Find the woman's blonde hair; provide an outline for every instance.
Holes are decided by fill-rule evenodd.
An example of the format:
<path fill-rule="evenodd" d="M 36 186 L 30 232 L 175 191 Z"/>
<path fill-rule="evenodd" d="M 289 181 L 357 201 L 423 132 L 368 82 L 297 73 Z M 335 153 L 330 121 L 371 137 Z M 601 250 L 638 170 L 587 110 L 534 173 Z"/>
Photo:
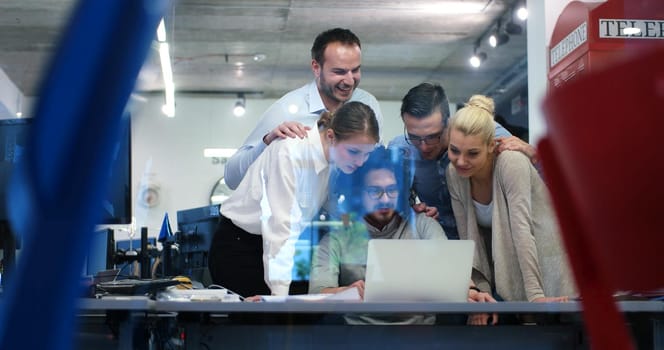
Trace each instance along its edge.
<path fill-rule="evenodd" d="M 494 100 L 484 95 L 473 95 L 468 101 L 465 106 L 456 112 L 450 123 L 450 130 L 454 129 L 463 133 L 464 135 L 479 136 L 484 140 L 486 144 L 490 144 L 495 139 L 494 108 Z"/>

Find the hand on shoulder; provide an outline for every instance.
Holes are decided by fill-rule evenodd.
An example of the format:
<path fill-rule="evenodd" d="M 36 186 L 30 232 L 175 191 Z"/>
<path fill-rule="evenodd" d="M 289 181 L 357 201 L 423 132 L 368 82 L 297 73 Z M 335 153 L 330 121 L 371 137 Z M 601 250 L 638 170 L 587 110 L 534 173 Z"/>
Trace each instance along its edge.
<path fill-rule="evenodd" d="M 496 151 L 498 154 L 502 152 L 507 150 L 520 152 L 527 156 L 531 160 L 532 164 L 536 164 L 538 160 L 536 149 L 530 144 L 515 136 L 511 136 L 507 137 L 496 137 Z"/>
<path fill-rule="evenodd" d="M 278 138 L 288 138 L 286 137 L 294 138 L 298 137 L 302 139 L 306 137 L 308 132 L 311 128 L 300 123 L 295 121 L 288 121 L 281 124 L 267 134 L 263 138 L 263 142 L 268 145 Z"/>

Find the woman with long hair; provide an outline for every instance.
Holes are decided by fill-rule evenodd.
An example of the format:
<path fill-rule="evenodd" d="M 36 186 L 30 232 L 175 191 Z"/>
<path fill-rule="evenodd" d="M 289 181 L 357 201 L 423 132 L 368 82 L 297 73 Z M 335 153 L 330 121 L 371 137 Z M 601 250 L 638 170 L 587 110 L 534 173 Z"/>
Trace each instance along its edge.
<path fill-rule="evenodd" d="M 566 301 L 575 291 L 565 253 L 561 246 L 557 223 L 544 182 L 527 157 L 519 152 L 509 151 L 495 152 L 494 101 L 486 96 L 476 95 L 451 119 L 448 154 L 450 162 L 447 172 L 448 185 L 460 238 L 474 240 L 476 249 L 473 267 L 473 281 L 482 291 L 495 294 L 497 300 L 518 301 Z"/>
<path fill-rule="evenodd" d="M 320 117 L 317 130 L 309 130 L 306 138 L 286 138 L 275 141 L 263 152 L 251 166 L 234 193 L 220 207 L 221 218 L 210 247 L 209 266 L 213 282 L 243 296 L 264 295 L 287 295 L 291 280 L 296 240 L 327 199 L 330 174 L 338 172 L 351 174 L 364 163 L 379 141 L 378 123 L 372 109 L 361 102 L 347 102 L 333 114 L 325 112 Z"/>

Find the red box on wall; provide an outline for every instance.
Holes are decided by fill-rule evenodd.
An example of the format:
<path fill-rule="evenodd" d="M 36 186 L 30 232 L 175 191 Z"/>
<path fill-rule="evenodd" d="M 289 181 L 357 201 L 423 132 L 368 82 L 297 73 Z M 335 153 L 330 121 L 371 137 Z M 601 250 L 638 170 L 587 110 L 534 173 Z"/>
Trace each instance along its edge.
<path fill-rule="evenodd" d="M 636 5 L 634 0 L 610 0 L 604 3 L 590 3 L 575 1 L 568 4 L 559 17 L 554 28 L 549 49 L 548 60 L 549 74 L 548 72 L 549 89 L 559 88 L 568 82 L 590 71 L 596 70 L 646 49 L 664 45 L 664 1 L 645 0 Z M 639 28 L 639 33 L 628 34 L 623 31 L 627 28 Z"/>

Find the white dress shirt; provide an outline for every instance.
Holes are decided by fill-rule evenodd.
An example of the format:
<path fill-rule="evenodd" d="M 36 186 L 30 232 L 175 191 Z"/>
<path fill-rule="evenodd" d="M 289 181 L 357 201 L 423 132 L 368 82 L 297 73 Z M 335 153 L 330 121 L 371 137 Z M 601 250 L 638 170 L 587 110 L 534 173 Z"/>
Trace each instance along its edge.
<path fill-rule="evenodd" d="M 287 121 L 297 121 L 314 129 L 321 113 L 326 110 L 320 95 L 315 80 L 300 88 L 291 91 L 279 99 L 264 112 L 256 126 L 235 154 L 225 164 L 224 176 L 226 184 L 233 190 L 237 187 L 250 166 L 266 147 L 263 137 L 279 125 Z M 383 119 L 378 102 L 374 96 L 364 90 L 358 88 L 354 90 L 350 101 L 358 101 L 366 104 L 372 108 L 376 116 L 381 134 L 383 129 Z"/>
<path fill-rule="evenodd" d="M 327 196 L 330 167 L 326 159 L 318 130 L 314 128 L 308 132 L 308 137 L 303 139 L 291 138 L 277 140 L 261 154 L 250 167 L 237 189 L 228 199 L 221 204 L 220 212 L 239 227 L 250 233 L 263 236 L 263 257 L 265 280 L 273 295 L 287 295 L 292 277 L 295 243 L 306 226 L 318 212 Z"/>

